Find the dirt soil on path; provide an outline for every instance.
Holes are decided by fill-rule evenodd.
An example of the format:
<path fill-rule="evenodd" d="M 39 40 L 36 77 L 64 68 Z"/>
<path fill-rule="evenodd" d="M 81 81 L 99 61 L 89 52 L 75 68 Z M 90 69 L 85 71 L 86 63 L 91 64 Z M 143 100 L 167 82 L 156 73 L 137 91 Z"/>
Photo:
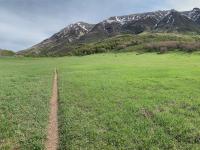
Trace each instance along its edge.
<path fill-rule="evenodd" d="M 45 144 L 45 148 L 48 150 L 57 150 L 58 148 L 58 119 L 57 115 L 58 107 L 58 85 L 57 80 L 58 78 L 56 69 L 55 68 L 54 78 L 53 80 L 52 95 L 50 103 L 50 108 L 49 121 L 48 128 L 47 139 Z"/>

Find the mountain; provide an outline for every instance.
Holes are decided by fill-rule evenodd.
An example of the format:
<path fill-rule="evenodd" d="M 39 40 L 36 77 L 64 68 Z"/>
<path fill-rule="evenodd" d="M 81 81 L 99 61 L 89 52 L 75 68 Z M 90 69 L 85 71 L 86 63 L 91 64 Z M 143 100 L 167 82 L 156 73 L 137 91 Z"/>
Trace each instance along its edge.
<path fill-rule="evenodd" d="M 93 29 L 87 34 L 80 38 L 83 40 L 91 41 L 92 39 L 96 39 L 109 37 L 117 35 L 123 33 L 130 33 L 137 34 L 142 32 L 146 30 L 152 30 L 158 21 L 165 16 L 168 12 L 169 11 L 155 11 L 157 12 L 152 12 L 136 14 L 121 16 L 119 16 L 111 17 L 95 25 Z"/>
<path fill-rule="evenodd" d="M 59 32 L 55 34 L 51 37 L 32 47 L 23 51 L 18 52 L 18 54 L 27 55 L 25 54 L 32 55 L 46 55 L 50 56 L 61 52 L 63 56 L 67 53 L 71 53 L 74 49 L 73 50 L 74 45 L 77 45 L 90 42 L 93 42 L 108 38 L 123 34 L 139 34 L 143 32 L 183 32 L 183 33 L 187 32 L 200 33 L 200 8 L 195 8 L 190 11 L 179 12 L 175 10 L 158 11 L 121 16 L 117 16 L 111 17 L 96 24 L 89 24 L 84 22 L 80 22 L 70 25 L 63 29 Z"/>
<path fill-rule="evenodd" d="M 200 27 L 197 22 L 194 21 L 196 20 L 191 18 L 193 17 L 188 17 L 179 12 L 175 10 L 171 10 L 163 19 L 162 18 L 158 24 L 157 23 L 155 29 L 157 30 L 171 32 L 175 31 L 180 32 L 200 32 Z"/>
<path fill-rule="evenodd" d="M 57 33 L 53 35 L 53 36 L 30 48 L 28 50 L 34 51 L 35 49 L 37 50 L 50 47 L 56 45 L 58 43 L 71 43 L 77 40 L 82 36 L 89 32 L 94 26 L 93 24 L 89 24 L 84 22 L 78 22 L 74 24 L 71 24 Z"/>

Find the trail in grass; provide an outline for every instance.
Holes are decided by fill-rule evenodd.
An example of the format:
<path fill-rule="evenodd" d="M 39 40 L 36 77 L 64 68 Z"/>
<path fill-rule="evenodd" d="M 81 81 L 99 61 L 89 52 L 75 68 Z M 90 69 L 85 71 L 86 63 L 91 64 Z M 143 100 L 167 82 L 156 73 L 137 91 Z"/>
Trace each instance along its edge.
<path fill-rule="evenodd" d="M 57 116 L 58 106 L 58 95 L 57 78 L 58 78 L 57 75 L 57 70 L 55 69 L 54 77 L 53 82 L 52 95 L 50 105 L 50 109 L 49 122 L 48 129 L 47 140 L 45 146 L 47 150 L 56 150 L 58 146 L 58 120 Z"/>

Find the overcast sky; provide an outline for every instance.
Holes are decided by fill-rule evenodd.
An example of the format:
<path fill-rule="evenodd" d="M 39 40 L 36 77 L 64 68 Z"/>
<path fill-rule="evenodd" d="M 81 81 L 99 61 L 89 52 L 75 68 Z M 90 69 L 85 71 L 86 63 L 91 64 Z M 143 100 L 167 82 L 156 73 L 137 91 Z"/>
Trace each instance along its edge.
<path fill-rule="evenodd" d="M 172 9 L 183 10 L 190 10 L 195 7 L 200 7 L 200 0 L 0 0 L 0 48 L 13 50 L 18 51 L 30 47 L 35 44 L 47 38 L 53 34 L 57 32 L 71 23 L 79 21 L 83 21 L 91 23 L 96 23 L 105 19 L 111 16 L 123 15 L 156 10 Z"/>

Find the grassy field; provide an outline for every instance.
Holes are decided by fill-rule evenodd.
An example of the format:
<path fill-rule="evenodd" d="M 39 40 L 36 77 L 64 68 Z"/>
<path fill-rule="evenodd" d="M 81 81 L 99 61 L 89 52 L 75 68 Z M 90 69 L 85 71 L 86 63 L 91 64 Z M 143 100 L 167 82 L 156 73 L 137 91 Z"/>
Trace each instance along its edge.
<path fill-rule="evenodd" d="M 200 149 L 200 68 L 200 57 L 196 55 L 178 54 L 169 54 L 163 55 L 151 54 L 137 55 L 129 53 L 130 54 L 115 54 L 97 55 L 80 58 L 73 58 L 66 59 L 66 64 L 60 68 L 60 79 L 59 83 L 60 89 L 60 109 L 59 113 L 60 135 L 60 149 L 113 149 L 167 149 Z"/>
<path fill-rule="evenodd" d="M 43 149 L 48 119 L 48 105 L 51 89 L 52 74 L 54 67 L 58 67 L 59 77 L 59 119 L 60 149 L 109 149 L 107 150 L 117 149 L 199 149 L 200 143 L 200 55 L 196 54 L 187 54 L 175 53 L 160 55 L 152 53 L 137 55 L 134 53 L 125 53 L 121 54 L 104 54 L 79 57 L 47 58 L 0 58 L 0 65 L 0 149 Z"/>
<path fill-rule="evenodd" d="M 48 108 L 51 90 L 52 72 L 53 64 L 51 64 L 49 60 L 45 59 L 9 58 L 0 58 L 0 150 L 10 150 L 19 149 L 25 150 L 44 149 L 44 140 L 46 136 L 46 128 L 48 121 Z"/>

